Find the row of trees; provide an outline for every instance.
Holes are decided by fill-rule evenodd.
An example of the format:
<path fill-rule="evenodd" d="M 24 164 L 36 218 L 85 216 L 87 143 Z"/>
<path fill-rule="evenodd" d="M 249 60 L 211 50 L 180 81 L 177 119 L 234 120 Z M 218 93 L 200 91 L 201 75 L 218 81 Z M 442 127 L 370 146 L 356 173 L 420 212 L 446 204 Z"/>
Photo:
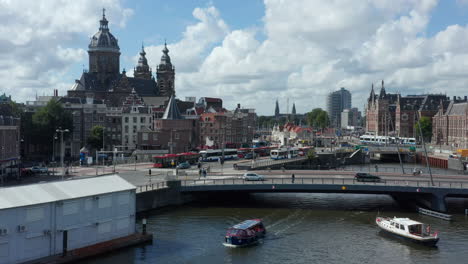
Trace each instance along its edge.
<path fill-rule="evenodd" d="M 56 131 L 59 128 L 68 129 L 70 133 L 64 133 L 64 139 L 66 140 L 72 135 L 73 129 L 73 119 L 72 114 L 64 109 L 60 102 L 52 98 L 44 107 L 38 109 L 38 111 L 34 113 L 24 111 L 20 104 L 16 104 L 15 102 L 11 102 L 9 108 L 12 116 L 21 117 L 21 129 L 22 137 L 28 144 L 33 145 L 36 150 L 40 150 L 41 154 L 43 155 L 47 153 L 52 156 L 53 151 L 52 147 L 55 134 L 59 140 L 59 136 Z M 100 149 L 103 144 L 103 139 L 104 128 L 101 126 L 94 126 L 86 142 L 92 149 Z M 54 154 L 59 156 L 59 153 Z"/>

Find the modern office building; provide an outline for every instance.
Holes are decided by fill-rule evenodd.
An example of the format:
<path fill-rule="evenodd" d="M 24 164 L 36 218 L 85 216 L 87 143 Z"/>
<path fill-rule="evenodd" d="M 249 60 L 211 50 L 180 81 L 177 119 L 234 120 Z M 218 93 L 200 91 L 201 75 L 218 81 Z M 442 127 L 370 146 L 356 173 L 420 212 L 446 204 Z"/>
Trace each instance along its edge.
<path fill-rule="evenodd" d="M 330 122 L 330 126 L 335 127 L 340 127 L 341 123 L 341 113 L 344 109 L 351 108 L 351 93 L 343 87 L 339 90 L 331 93 L 327 96 L 327 111 L 329 118 Z"/>

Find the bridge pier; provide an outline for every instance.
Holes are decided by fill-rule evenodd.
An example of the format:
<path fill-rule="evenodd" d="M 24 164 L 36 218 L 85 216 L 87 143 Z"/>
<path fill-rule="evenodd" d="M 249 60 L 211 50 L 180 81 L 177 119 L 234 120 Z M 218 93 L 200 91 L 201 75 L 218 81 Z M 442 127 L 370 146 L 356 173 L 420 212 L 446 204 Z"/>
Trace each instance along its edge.
<path fill-rule="evenodd" d="M 445 200 L 446 196 L 447 195 L 443 194 L 433 193 L 431 196 L 431 210 L 434 210 L 440 212 L 447 212 L 447 205 Z"/>

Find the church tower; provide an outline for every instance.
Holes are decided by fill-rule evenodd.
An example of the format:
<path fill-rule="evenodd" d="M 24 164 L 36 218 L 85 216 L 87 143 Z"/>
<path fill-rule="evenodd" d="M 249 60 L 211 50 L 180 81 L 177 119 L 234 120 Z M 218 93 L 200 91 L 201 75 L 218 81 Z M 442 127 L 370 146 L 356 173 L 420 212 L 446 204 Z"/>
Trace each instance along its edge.
<path fill-rule="evenodd" d="M 160 64 L 158 65 L 156 74 L 157 78 L 157 83 L 159 90 L 160 96 L 170 96 L 175 95 L 174 80 L 175 82 L 175 69 L 171 63 L 169 55 L 168 56 L 169 51 L 167 48 L 166 42 L 164 45 L 164 49 L 162 50 L 163 54 L 161 58 Z"/>
<path fill-rule="evenodd" d="M 89 72 L 92 73 L 97 74 L 98 80 L 107 85 L 111 78 L 117 74 L 119 74 L 120 68 L 119 60 L 120 54 L 120 50 L 117 39 L 109 32 L 108 22 L 105 16 L 105 9 L 103 9 L 103 15 L 100 24 L 99 30 L 91 39 L 91 41 L 88 47 L 89 61 Z"/>
<path fill-rule="evenodd" d="M 145 79 L 150 80 L 152 76 L 151 69 L 148 65 L 148 63 L 146 57 L 145 58 L 146 52 L 144 51 L 144 47 L 142 44 L 142 48 L 140 54 L 140 58 L 139 58 L 137 66 L 134 69 L 134 77 L 137 78 Z"/>
<path fill-rule="evenodd" d="M 280 113 L 278 100 L 276 100 L 275 113 L 275 119 L 277 119 L 278 121 Z"/>

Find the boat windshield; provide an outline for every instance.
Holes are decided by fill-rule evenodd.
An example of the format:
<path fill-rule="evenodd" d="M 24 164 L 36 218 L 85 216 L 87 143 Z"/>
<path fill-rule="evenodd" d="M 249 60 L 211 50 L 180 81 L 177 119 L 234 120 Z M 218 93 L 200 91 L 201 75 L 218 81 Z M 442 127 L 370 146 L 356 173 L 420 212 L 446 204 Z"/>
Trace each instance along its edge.
<path fill-rule="evenodd" d="M 239 229 L 229 229 L 226 235 L 229 236 L 245 237 L 255 235 L 255 232 L 253 230 L 245 229 L 247 230 Z"/>
<path fill-rule="evenodd" d="M 412 225 L 409 225 L 408 228 L 409 232 L 413 234 L 422 234 L 423 228 L 422 230 L 422 225 L 420 224 L 416 224 Z"/>

